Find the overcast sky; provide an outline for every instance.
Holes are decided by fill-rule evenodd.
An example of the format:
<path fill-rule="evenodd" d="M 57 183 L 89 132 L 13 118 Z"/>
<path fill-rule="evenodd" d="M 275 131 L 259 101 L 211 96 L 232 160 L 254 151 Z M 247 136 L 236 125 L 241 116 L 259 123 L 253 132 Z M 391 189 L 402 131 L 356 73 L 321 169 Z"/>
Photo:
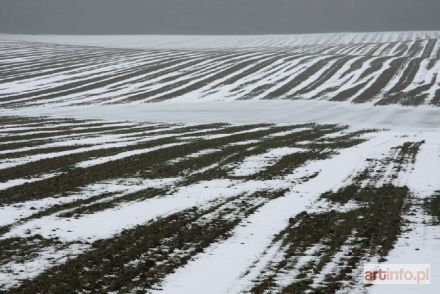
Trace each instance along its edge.
<path fill-rule="evenodd" d="M 273 34 L 353 31 L 425 30 L 440 30 L 440 0 L 0 0 L 0 32 L 5 33 L 89 34 Z"/>

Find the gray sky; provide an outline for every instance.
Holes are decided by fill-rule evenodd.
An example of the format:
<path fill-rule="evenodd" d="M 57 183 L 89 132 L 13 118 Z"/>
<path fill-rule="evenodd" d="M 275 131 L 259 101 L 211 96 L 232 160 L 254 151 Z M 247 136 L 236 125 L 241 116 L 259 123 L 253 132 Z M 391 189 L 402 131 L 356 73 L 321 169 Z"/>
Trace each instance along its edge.
<path fill-rule="evenodd" d="M 89 34 L 271 34 L 352 31 L 424 30 L 440 30 L 440 0 L 0 0 L 0 32 L 5 33 Z"/>

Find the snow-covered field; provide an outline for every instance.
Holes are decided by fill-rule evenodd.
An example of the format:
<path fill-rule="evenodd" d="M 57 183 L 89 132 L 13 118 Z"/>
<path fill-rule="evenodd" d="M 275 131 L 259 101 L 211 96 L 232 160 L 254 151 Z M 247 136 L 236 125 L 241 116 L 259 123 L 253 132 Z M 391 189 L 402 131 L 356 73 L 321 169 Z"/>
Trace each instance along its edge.
<path fill-rule="evenodd" d="M 28 36 L 0 35 L 0 291 L 15 293 L 263 293 L 415 293 L 440 293 L 440 109 L 440 32 L 404 32 L 400 33 L 329 34 L 285 36 L 96 36 Z M 361 279 L 364 263 L 431 263 L 431 285 L 365 287 Z"/>
<path fill-rule="evenodd" d="M 6 108 L 53 104 L 60 106 L 90 104 L 141 103 L 167 101 L 222 101 L 241 100 L 296 99 L 342 101 L 386 105 L 392 104 L 413 105 L 440 105 L 440 51 L 439 32 L 409 32 L 405 33 L 326 34 L 322 35 L 288 36 L 207 37 L 199 36 L 168 37 L 160 36 L 93 37 L 83 36 L 26 36 L 0 35 L 0 71 L 5 72 L 0 81 L 0 106 Z M 119 44 L 125 48 L 110 48 Z M 109 47 L 91 47 L 104 45 Z"/>
<path fill-rule="evenodd" d="M 84 35 L 16 35 L 0 34 L 0 39 L 11 40 L 17 40 L 58 44 L 86 46 L 94 46 L 112 48 L 149 49 L 208 49 L 229 48 L 233 49 L 242 48 L 272 48 L 315 45 L 338 44 L 337 45 L 371 43 L 381 43 L 405 41 L 412 41 L 422 39 L 436 39 L 440 37 L 440 32 L 436 31 L 410 31 L 406 32 L 377 32 L 355 33 L 335 33 L 313 34 L 279 35 L 243 35 L 239 36 L 227 35 L 217 35 L 213 36 L 207 35 L 104 35 L 100 36 L 92 35 L 90 36 Z"/>

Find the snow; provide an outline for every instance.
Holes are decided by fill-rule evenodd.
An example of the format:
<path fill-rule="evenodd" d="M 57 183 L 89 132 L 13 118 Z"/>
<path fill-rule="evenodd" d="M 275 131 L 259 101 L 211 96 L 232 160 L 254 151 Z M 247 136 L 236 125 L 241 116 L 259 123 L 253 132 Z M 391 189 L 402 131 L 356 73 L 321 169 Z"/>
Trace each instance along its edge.
<path fill-rule="evenodd" d="M 272 149 L 263 154 L 247 157 L 238 167 L 233 170 L 232 175 L 237 176 L 249 176 L 259 172 L 263 170 L 267 167 L 272 165 L 283 157 L 292 154 L 304 151 L 303 149 L 290 147 L 282 147 L 278 148 Z"/>
<path fill-rule="evenodd" d="M 360 145 L 355 148 L 343 150 L 337 155 L 329 159 L 311 162 L 290 175 L 289 180 L 298 182 L 304 176 L 319 172 L 318 176 L 306 182 L 290 186 L 291 190 L 283 196 L 267 203 L 244 221 L 234 230 L 231 238 L 211 246 L 203 253 L 197 255 L 195 259 L 164 279 L 162 293 L 237 293 L 249 286 L 240 281 L 240 277 L 264 251 L 272 240 L 274 234 L 282 230 L 288 223 L 288 219 L 303 211 L 316 200 L 323 193 L 343 185 L 352 174 L 365 168 L 365 159 L 374 154 L 379 154 L 388 148 L 391 142 L 387 142 L 387 135 L 379 133 L 377 137 Z M 338 165 L 338 169 L 333 168 Z M 239 284 L 241 289 L 237 289 Z"/>
<path fill-rule="evenodd" d="M 20 285 L 22 280 L 28 279 L 32 279 L 36 277 L 47 269 L 56 265 L 65 263 L 69 257 L 74 257 L 87 250 L 91 245 L 77 244 L 73 244 L 64 249 L 59 249 L 51 247 L 47 248 L 40 252 L 33 258 L 24 262 L 16 262 L 12 261 L 0 267 L 0 286 L 6 288 L 11 288 Z"/>
<path fill-rule="evenodd" d="M 109 238 L 117 234 L 123 230 L 142 224 L 159 217 L 164 217 L 173 213 L 196 206 L 201 206 L 213 200 L 229 198 L 243 193 L 247 193 L 270 187 L 282 187 L 283 182 L 277 181 L 251 181 L 245 182 L 219 179 L 200 183 L 184 187 L 170 195 L 159 196 L 139 202 L 135 202 L 121 205 L 113 209 L 109 209 L 75 219 L 60 218 L 53 215 L 36 219 L 15 227 L 1 238 L 6 238 L 16 236 L 25 236 L 27 231 L 31 230 L 32 234 L 39 234 L 46 238 L 54 237 L 58 237 L 65 241 L 86 240 L 90 241 L 101 239 Z"/>
<path fill-rule="evenodd" d="M 403 62 L 401 68 L 391 68 L 392 78 L 383 85 L 376 97 L 367 97 L 381 102 L 384 95 L 395 94 L 389 92 L 400 79 L 402 73 L 409 74 L 402 69 L 420 62 L 421 66 L 401 93 L 412 90 L 416 87 L 424 99 L 421 104 L 436 104 L 435 96 L 438 89 L 438 64 L 425 57 L 416 58 L 423 50 L 415 52 L 412 45 L 395 53 L 390 53 L 388 49 L 394 46 L 389 40 L 395 40 L 401 47 L 408 39 L 413 45 L 429 43 L 420 41 L 423 36 L 431 38 L 430 43 L 440 36 L 440 32 L 408 33 L 409 34 L 391 33 L 293 35 L 289 36 L 219 36 L 217 40 L 207 36 L 96 36 L 23 36 L 0 35 L 1 42 L 14 54 L 22 55 L 21 49 L 30 43 L 6 41 L 15 39 L 32 40 L 69 44 L 97 45 L 129 48 L 133 46 L 145 49 L 134 52 L 95 47 L 83 52 L 84 47 L 55 46 L 32 44 L 45 48 L 38 56 L 33 55 L 23 64 L 17 64 L 17 70 L 32 71 L 31 77 L 13 81 L 0 82 L 0 88 L 4 96 L 0 104 L 10 106 L 12 102 L 30 106 L 52 104 L 63 106 L 83 104 L 100 104 L 157 102 L 166 99 L 176 101 L 259 100 L 279 98 L 323 99 L 330 100 L 343 91 L 356 87 L 356 92 L 349 100 L 354 101 L 375 83 L 394 61 Z M 58 53 L 66 50 L 69 65 L 63 71 L 51 72 L 47 69 L 34 70 L 32 64 L 54 52 Z M 79 58 L 68 59 L 77 50 L 81 54 L 93 56 L 103 52 L 118 53 L 115 57 L 95 64 L 88 59 L 82 62 Z M 53 67 L 62 69 L 62 57 L 58 57 Z M 381 68 L 371 68 L 376 60 L 381 63 Z M 150 72 L 142 69 L 150 66 L 154 67 Z M 382 44 L 367 44 L 384 40 Z M 336 71 L 330 75 L 329 70 Z M 163 63 L 163 67 L 156 66 Z"/>
<path fill-rule="evenodd" d="M 238 146 L 251 144 L 255 144 L 261 142 L 258 140 L 245 140 L 247 141 L 243 141 L 231 143 L 230 142 L 229 146 Z"/>
<path fill-rule="evenodd" d="M 192 36 L 172 35 L 104 35 L 100 36 L 76 35 L 13 35 L 1 34 L 0 39 L 7 40 L 18 40 L 62 44 L 89 46 L 99 46 L 113 48 L 131 48 L 154 49 L 198 49 L 203 48 L 207 49 L 230 48 L 234 49 L 241 48 L 276 48 L 289 46 L 327 44 L 342 44 L 383 42 L 387 42 L 422 39 L 438 38 L 440 32 L 432 31 L 416 31 L 412 32 L 352 33 L 301 34 L 293 35 L 256 35 L 234 36 L 229 35 L 219 36 L 204 36 L 196 35 Z"/>
<path fill-rule="evenodd" d="M 186 159 L 197 158 L 202 156 L 207 155 L 221 151 L 221 149 L 204 149 L 190 154 L 184 157 L 182 157 L 170 160 L 167 162 L 172 164 L 174 163 L 181 162 L 181 161 Z"/>
<path fill-rule="evenodd" d="M 166 138 L 177 137 L 190 134 L 194 134 L 216 130 L 218 130 L 215 128 L 186 132 L 181 134 L 170 133 L 159 135 L 144 136 L 139 139 L 129 139 L 127 135 L 123 135 L 110 139 L 106 136 L 87 139 L 83 139 L 85 143 L 94 143 L 93 146 L 78 148 L 66 151 L 47 153 L 49 154 L 40 154 L 0 161 L 0 169 L 3 169 L 25 164 L 45 159 L 49 159 L 68 155 L 81 153 L 89 151 L 102 150 L 110 148 L 121 148 L 135 145 L 141 143 Z M 186 144 L 186 142 L 175 143 L 165 144 L 160 146 L 123 152 L 117 154 L 112 156 L 98 158 L 79 163 L 77 167 L 87 167 L 107 162 L 121 159 L 138 154 L 141 154 L 150 152 L 165 148 Z M 156 131 L 144 132 L 141 134 L 153 134 L 157 132 L 165 130 L 161 129 Z M 180 127 L 171 127 L 166 130 L 178 129 Z M 41 145 L 47 147 L 48 145 L 53 147 L 52 143 L 45 145 Z M 58 145 L 64 146 L 63 143 L 55 143 Z M 51 137 L 51 139 L 58 138 L 56 137 Z M 84 133 L 80 135 L 85 135 Z"/>
<path fill-rule="evenodd" d="M 440 191 L 440 182 L 439 178 L 440 172 L 440 138 L 439 133 L 426 133 L 425 143 L 421 147 L 411 175 L 407 181 L 407 185 L 417 198 L 422 198 L 431 197 L 435 191 Z"/>
<path fill-rule="evenodd" d="M 95 159 L 90 160 L 79 163 L 75 166 L 82 168 L 85 168 L 96 165 L 103 164 L 109 162 L 123 159 L 132 156 L 149 153 L 155 151 L 162 149 L 173 147 L 185 144 L 187 143 L 183 142 L 181 143 L 173 143 L 161 145 L 156 147 L 152 147 L 143 149 L 138 149 L 131 151 L 122 152 L 112 156 L 102 157 Z"/>
<path fill-rule="evenodd" d="M 235 135 L 242 134 L 250 133 L 255 132 L 262 131 L 270 129 L 270 127 L 260 127 L 256 128 L 253 128 L 248 130 L 240 131 L 232 133 L 216 134 L 212 135 L 196 136 L 186 136 L 182 138 L 184 139 L 203 139 L 207 140 L 216 139 L 222 138 Z"/>
<path fill-rule="evenodd" d="M 160 293 L 231 293 L 229 290 L 235 280 L 239 278 L 248 265 L 257 257 L 259 252 L 263 251 L 265 244 L 271 241 L 274 232 L 280 231 L 285 225 L 286 218 L 302 211 L 310 202 L 309 197 L 303 197 L 293 192 L 292 195 L 284 197 L 279 201 L 275 200 L 266 205 L 252 216 L 248 218 L 246 226 L 239 226 L 234 232 L 234 236 L 223 243 L 213 245 L 204 253 L 198 256 L 196 260 L 167 277 L 164 282 L 164 288 Z"/>
<path fill-rule="evenodd" d="M 34 182 L 39 181 L 53 177 L 59 175 L 57 174 L 46 174 L 44 175 L 38 176 L 31 178 L 15 179 L 4 182 L 0 182 L 0 190 L 5 190 L 13 187 L 22 185 L 26 183 L 30 183 Z"/>
<path fill-rule="evenodd" d="M 438 293 L 440 288 L 440 256 L 438 253 L 440 249 L 440 226 L 431 224 L 432 220 L 421 207 L 423 200 L 427 197 L 432 197 L 436 191 L 440 191 L 440 184 L 438 177 L 440 166 L 440 136 L 436 133 L 426 133 L 424 138 L 426 142 L 422 145 L 416 160 L 413 170 L 409 172 L 409 176 L 402 181 L 402 185 L 407 185 L 415 198 L 415 207 L 417 207 L 414 215 L 410 214 L 404 216 L 409 224 L 406 231 L 400 236 L 395 245 L 387 257 L 386 263 L 397 264 L 431 264 L 431 270 L 430 285 L 373 285 L 369 290 L 370 293 L 375 294 L 395 292 L 406 294 L 423 291 L 423 293 Z"/>
<path fill-rule="evenodd" d="M 314 123 L 326 123 L 347 124 L 354 127 L 363 128 L 390 128 L 408 131 L 413 130 L 436 129 L 440 127 L 440 109 L 428 106 L 406 107 L 394 105 L 386 106 L 374 106 L 370 104 L 353 104 L 346 102 L 332 102 L 316 100 L 265 100 L 261 101 L 218 101 L 204 102 L 196 101 L 137 104 L 75 106 L 67 107 L 57 107 L 49 105 L 42 107 L 0 110 L 0 115 L 42 115 L 64 117 L 73 117 L 85 119 L 99 119 L 124 121 L 128 120 L 141 122 L 210 123 L 226 122 L 231 123 L 287 123 L 291 124 Z"/>
<path fill-rule="evenodd" d="M 415 163 L 404 167 L 392 182 L 396 186 L 408 186 L 418 204 L 440 190 L 440 108 L 424 105 L 416 107 L 395 105 L 378 107 L 372 104 L 396 85 L 409 65 L 404 63 L 374 101 L 362 104 L 326 101 L 328 95 L 335 95 L 362 83 L 364 87 L 351 96 L 353 100 L 373 84 L 396 59 L 406 56 L 417 40 L 439 39 L 440 32 L 385 33 L 242 36 L 38 36 L 0 35 L 1 40 L 22 40 L 65 44 L 122 48 L 167 49 L 162 52 L 151 52 L 109 61 L 100 66 L 84 62 L 81 71 L 69 70 L 60 75 L 36 71 L 40 78 L 0 84 L 0 90 L 4 96 L 36 92 L 87 79 L 91 76 L 107 79 L 108 71 L 120 75 L 132 72 L 132 66 L 147 66 L 173 57 L 176 63 L 157 70 L 114 82 L 104 87 L 41 100 L 35 102 L 58 102 L 40 107 L 0 109 L 0 115 L 19 115 L 101 119 L 120 127 L 135 127 L 137 122 L 186 124 L 122 135 L 100 133 L 98 137 L 88 137 L 95 132 L 50 137 L 50 123 L 33 129 L 31 125 L 0 127 L 1 145 L 7 138 L 8 132 L 21 130 L 23 134 L 45 134 L 56 142 L 12 150 L 1 150 L 0 154 L 82 144 L 94 145 L 65 151 L 32 155 L 0 161 L 0 170 L 40 160 L 94 150 L 125 147 L 162 138 L 170 138 L 171 143 L 153 147 L 120 152 L 109 156 L 87 159 L 75 166 L 84 168 L 184 144 L 194 139 L 207 140 L 271 129 L 271 125 L 233 133 L 197 134 L 222 129 L 218 128 L 181 133 L 153 134 L 165 130 L 169 131 L 193 124 L 225 122 L 235 124 L 272 123 L 279 125 L 313 123 L 350 125 L 349 132 L 364 128 L 391 129 L 366 135 L 367 142 L 345 149 L 328 159 L 309 162 L 280 179 L 263 181 L 246 181 L 222 179 L 201 182 L 176 189 L 146 200 L 126 202 L 115 207 L 73 218 L 64 218 L 54 214 L 25 221 L 27 217 L 59 204 L 70 203 L 110 192 L 116 193 L 91 203 L 110 200 L 151 187 L 167 187 L 180 182 L 180 178 L 154 180 L 150 179 L 124 178 L 95 183 L 63 197 L 49 197 L 0 207 L 0 226 L 15 224 L 2 238 L 29 236 L 28 232 L 48 238 L 58 237 L 62 242 L 89 241 L 111 238 L 125 230 L 196 206 L 203 209 L 219 201 L 255 191 L 289 188 L 284 196 L 267 202 L 233 229 L 232 237 L 213 244 L 164 279 L 162 293 L 236 293 L 248 290 L 252 282 L 273 259 L 282 258 L 283 252 L 280 243 L 272 243 L 273 235 L 285 228 L 290 218 L 305 210 L 313 212 L 330 208 L 318 200 L 322 193 L 336 190 L 349 184 L 357 173 L 368 167 L 368 158 L 383 159 L 390 155 L 390 149 L 406 142 L 424 142 Z M 372 293 L 389 293 L 440 292 L 439 226 L 430 225 L 431 219 L 419 208 L 414 216 L 406 215 L 410 223 L 387 258 L 389 263 L 430 263 L 432 268 L 431 284 L 422 288 L 411 286 L 373 286 L 367 290 Z M 32 278 L 52 266 L 89 249 L 86 245 L 72 245 L 64 250 L 48 247 L 23 264 L 12 261 L 0 268 L 0 281 L 11 287 L 24 278 Z M 283 147 L 245 158 L 229 175 L 236 176 L 250 176 L 263 170 L 288 155 L 305 151 L 301 148 Z M 431 60 L 424 59 L 405 91 L 432 84 L 423 94 L 427 94 L 426 105 L 433 100 L 439 87 L 439 61 L 428 69 Z M 285 98 L 300 92 L 315 81 L 319 85 L 299 97 L 313 100 L 270 100 L 230 101 L 239 98 L 269 99 L 272 93 L 295 80 L 312 66 L 332 56 L 336 56 L 295 86 L 285 91 Z M 248 65 L 214 80 L 210 80 L 195 90 L 162 103 L 141 103 L 191 86 L 232 67 L 236 63 L 254 61 Z M 135 95 L 159 90 L 163 87 L 167 89 L 130 104 L 73 106 L 69 104 L 84 102 L 121 102 Z M 46 179 L 58 175 L 50 173 L 0 182 L 0 190 Z M 349 249 L 345 244 L 314 280 L 315 286 L 322 280 L 323 274 L 331 272 Z M 340 60 L 335 54 L 353 54 L 331 77 L 319 84 L 323 73 Z M 222 145 L 175 159 L 172 163 L 221 151 Z M 22 58 L 11 58 L 0 61 L 4 64 L 26 62 L 17 66 L 17 70 L 26 68 L 32 60 L 30 56 Z M 294 279 L 295 268 L 278 276 L 276 283 L 286 285 Z M 381 68 L 359 79 L 377 59 L 385 56 Z M 393 165 L 389 164 L 377 185 L 390 182 Z M 357 207 L 355 201 L 331 208 L 345 211 Z M 305 127 L 269 135 L 282 136 L 311 129 Z M 259 138 L 228 144 L 232 146 L 260 143 Z M 287 57 L 273 58 L 286 47 L 293 52 Z M 220 165 L 215 163 L 190 173 L 202 173 Z M 228 79 L 240 76 L 248 70 L 252 72 L 229 84 L 223 85 Z M 45 94 L 37 94 L 16 101 L 24 103 Z M 226 55 L 213 55 L 211 50 L 228 49 Z M 348 133 L 344 130 L 322 138 L 329 139 Z M 75 130 L 99 128 L 79 124 Z M 171 69 L 195 62 L 183 71 Z M 407 41 L 408 49 L 399 50 L 403 41 Z M 352 64 L 364 60 L 350 73 Z M 252 97 L 243 95 L 263 89 Z M 268 65 L 251 71 L 266 61 Z M 371 54 L 371 58 L 363 60 L 364 54 Z M 305 182 L 304 177 L 317 175 Z M 71 126 L 70 122 L 56 126 Z M 174 136 L 181 142 L 173 143 Z"/>
<path fill-rule="evenodd" d="M 68 203 L 93 197 L 107 193 L 118 193 L 115 197 L 119 197 L 149 188 L 158 188 L 166 186 L 176 182 L 178 178 L 147 179 L 129 178 L 120 178 L 114 180 L 99 182 L 89 185 L 74 193 L 70 196 L 58 197 L 47 197 L 40 200 L 35 200 L 17 203 L 0 207 L 0 226 L 9 225 L 53 206 Z M 108 198 L 104 198 L 104 200 L 108 200 Z"/>
<path fill-rule="evenodd" d="M 395 293 L 407 294 L 414 293 L 439 293 L 440 285 L 440 255 L 438 254 L 440 250 L 440 227 L 437 225 L 429 225 L 431 219 L 419 210 L 416 214 L 408 219 L 412 223 L 408 226 L 410 230 L 404 233 L 399 239 L 387 257 L 386 263 L 395 264 L 431 264 L 430 280 L 430 284 L 426 285 L 373 285 L 369 290 L 370 294 Z"/>

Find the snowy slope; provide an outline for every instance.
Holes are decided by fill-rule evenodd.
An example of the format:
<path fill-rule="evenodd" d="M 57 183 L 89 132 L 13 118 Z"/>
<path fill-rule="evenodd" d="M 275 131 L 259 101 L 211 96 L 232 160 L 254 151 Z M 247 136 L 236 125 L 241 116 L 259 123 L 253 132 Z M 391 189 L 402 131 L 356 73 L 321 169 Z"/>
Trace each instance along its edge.
<path fill-rule="evenodd" d="M 329 34 L 317 35 L 267 36 L 225 36 L 216 38 L 204 36 L 152 36 L 108 37 L 12 36 L 0 35 L 0 107 L 17 107 L 54 104 L 58 105 L 139 103 L 169 101 L 211 101 L 286 99 L 292 100 L 303 99 L 312 100 L 346 101 L 354 103 L 418 105 L 431 105 L 436 106 L 440 104 L 440 45 L 438 32 L 404 32 L 400 33 Z M 127 48 L 116 48 L 121 44 Z"/>

